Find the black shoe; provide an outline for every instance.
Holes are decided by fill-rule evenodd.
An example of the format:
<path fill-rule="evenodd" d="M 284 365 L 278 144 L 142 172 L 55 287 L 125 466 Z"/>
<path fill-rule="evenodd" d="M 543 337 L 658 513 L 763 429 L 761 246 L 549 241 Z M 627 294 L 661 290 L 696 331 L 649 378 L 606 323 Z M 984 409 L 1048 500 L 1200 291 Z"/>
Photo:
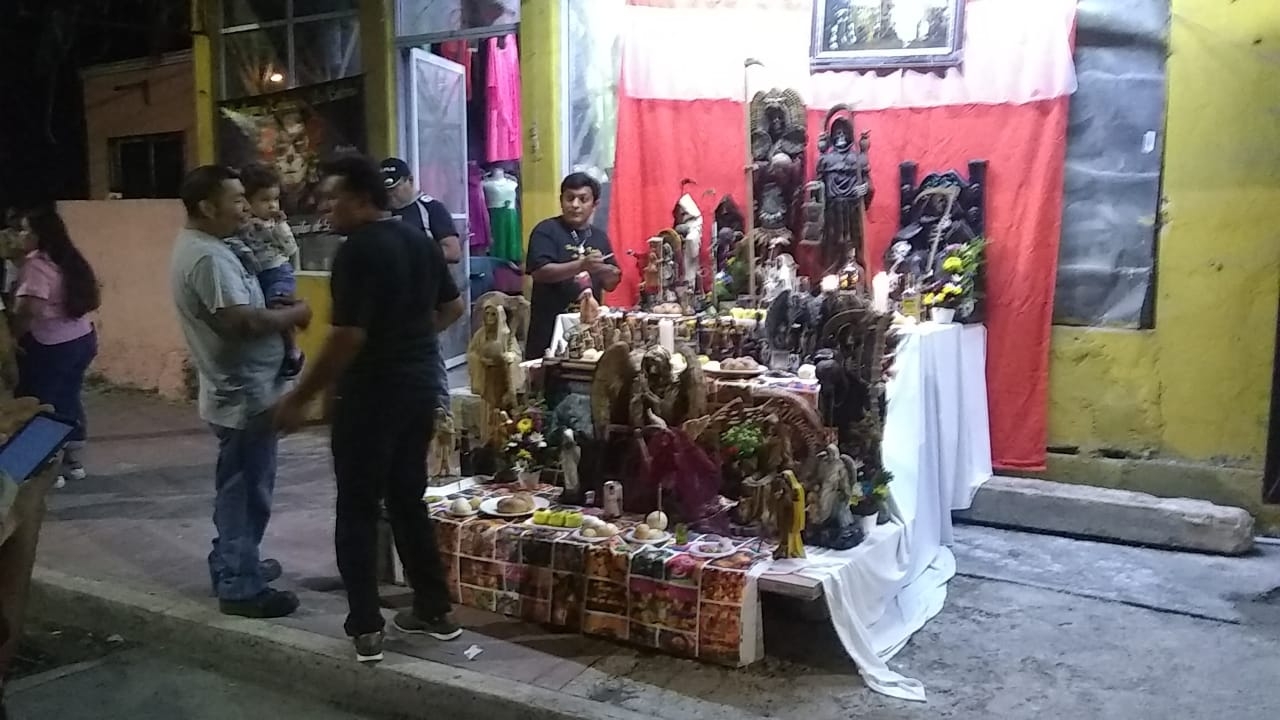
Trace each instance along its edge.
<path fill-rule="evenodd" d="M 393 623 L 397 630 L 409 634 L 426 635 L 438 640 L 445 641 L 455 640 L 462 635 L 463 630 L 454 624 L 445 615 L 430 621 L 421 620 L 410 611 L 402 611 L 395 616 Z"/>
<path fill-rule="evenodd" d="M 297 377 L 302 373 L 305 363 L 305 353 L 299 352 L 295 355 L 287 355 L 283 363 L 281 370 L 281 376 L 285 379 L 293 379 Z"/>
<path fill-rule="evenodd" d="M 281 618 L 290 615 L 298 609 L 300 603 L 298 597 L 292 592 L 275 590 L 268 588 L 254 598 L 243 600 L 219 600 L 220 611 L 224 614 L 228 615 L 259 619 Z"/>
<path fill-rule="evenodd" d="M 384 634 L 382 630 L 357 636 L 352 639 L 356 652 L 356 660 L 361 663 L 375 663 L 383 660 L 383 646 Z"/>
<path fill-rule="evenodd" d="M 259 562 L 259 572 L 265 583 L 269 583 L 273 582 L 281 577 L 283 572 L 282 565 L 278 560 L 272 559 L 266 559 Z M 217 597 L 217 578 L 213 577 L 211 572 L 211 595 Z"/>

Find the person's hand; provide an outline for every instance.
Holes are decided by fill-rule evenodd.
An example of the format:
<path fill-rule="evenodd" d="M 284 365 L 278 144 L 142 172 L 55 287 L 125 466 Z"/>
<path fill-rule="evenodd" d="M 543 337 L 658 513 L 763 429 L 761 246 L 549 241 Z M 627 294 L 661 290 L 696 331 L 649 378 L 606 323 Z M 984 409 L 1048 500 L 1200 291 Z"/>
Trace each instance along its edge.
<path fill-rule="evenodd" d="M 300 329 L 306 330 L 310 325 L 313 318 L 312 310 L 304 300 L 293 298 L 285 299 L 295 314 L 294 324 Z"/>
<path fill-rule="evenodd" d="M 305 402 L 295 393 L 291 392 L 286 394 L 280 401 L 276 408 L 274 416 L 274 423 L 277 430 L 283 434 L 291 434 L 297 431 L 306 423 L 306 411 Z"/>

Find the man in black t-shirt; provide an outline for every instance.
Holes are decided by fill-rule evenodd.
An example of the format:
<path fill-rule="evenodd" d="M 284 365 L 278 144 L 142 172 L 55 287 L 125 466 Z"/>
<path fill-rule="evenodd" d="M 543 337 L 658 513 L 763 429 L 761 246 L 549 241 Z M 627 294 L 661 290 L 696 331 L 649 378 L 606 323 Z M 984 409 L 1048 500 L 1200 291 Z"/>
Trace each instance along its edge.
<path fill-rule="evenodd" d="M 387 214 L 388 197 L 378 166 L 369 159 L 353 155 L 325 164 L 322 173 L 323 208 L 334 230 L 346 236 L 331 265 L 332 328 L 317 359 L 277 410 L 277 424 L 285 431 L 294 431 L 304 422 L 305 408 L 327 388 L 337 383 L 331 440 L 338 494 L 335 540 L 339 570 L 345 585 L 350 611 L 345 626 L 361 662 L 380 661 L 384 626 L 377 591 L 377 526 L 384 503 L 402 562 L 415 594 L 413 610 L 400 613 L 393 622 L 402 632 L 426 634 L 446 641 L 462 634 L 449 620 L 450 602 L 430 516 L 422 500 L 427 484 L 426 458 L 440 387 L 434 370 L 439 354 L 437 335 L 463 315 L 464 305 L 438 245 L 427 241 L 421 232 Z"/>
<path fill-rule="evenodd" d="M 384 184 L 387 189 L 391 213 L 405 223 L 423 232 L 427 238 L 437 241 L 445 259 L 450 264 L 460 263 L 462 258 L 462 248 L 456 227 L 449 209 L 441 202 L 421 192 L 406 162 L 398 158 L 390 157 L 383 160 L 380 167 Z M 451 412 L 447 367 L 443 352 L 437 352 L 437 358 L 433 369 L 442 388 L 437 405 Z"/>
<path fill-rule="evenodd" d="M 604 291 L 615 290 L 622 276 L 606 233 L 589 223 L 600 201 L 600 184 L 587 174 L 579 172 L 567 176 L 561 184 L 560 202 L 562 211 L 560 216 L 544 220 L 535 226 L 530 236 L 526 267 L 533 280 L 530 324 L 525 354 L 527 359 L 541 359 L 551 343 L 557 316 L 565 312 L 589 288 L 599 302 Z"/>

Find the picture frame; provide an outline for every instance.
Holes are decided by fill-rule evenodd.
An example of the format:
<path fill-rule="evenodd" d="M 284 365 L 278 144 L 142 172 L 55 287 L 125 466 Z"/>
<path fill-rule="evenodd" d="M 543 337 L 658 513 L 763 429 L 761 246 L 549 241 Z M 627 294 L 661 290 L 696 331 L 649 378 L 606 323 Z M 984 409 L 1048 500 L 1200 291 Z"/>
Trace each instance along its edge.
<path fill-rule="evenodd" d="M 810 62 L 810 73 L 837 71 L 863 71 L 913 69 L 923 70 L 942 69 L 962 65 L 965 0 L 814 0 Z"/>

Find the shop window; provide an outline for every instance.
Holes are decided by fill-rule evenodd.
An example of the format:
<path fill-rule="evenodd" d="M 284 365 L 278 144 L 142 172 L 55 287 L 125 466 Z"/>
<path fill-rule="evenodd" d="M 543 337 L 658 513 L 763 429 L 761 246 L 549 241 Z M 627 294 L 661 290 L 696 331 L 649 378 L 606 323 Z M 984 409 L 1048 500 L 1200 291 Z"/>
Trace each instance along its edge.
<path fill-rule="evenodd" d="M 112 138 L 108 142 L 110 162 L 109 181 L 113 193 L 118 193 L 125 199 L 160 198 L 177 198 L 185 171 L 184 136 L 180 133 L 173 133 Z"/>
<path fill-rule="evenodd" d="M 583 171 L 593 175 L 602 184 L 602 199 L 593 223 L 607 228 L 617 132 L 617 103 L 621 56 L 621 20 L 626 4 L 625 0 L 565 0 L 566 86 L 567 90 L 565 173 Z"/>
<path fill-rule="evenodd" d="M 223 3 L 222 66 L 222 98 L 237 98 L 264 94 L 354 76 L 361 72 L 357 0 L 227 0 Z"/>
<path fill-rule="evenodd" d="M 1168 51 L 1169 0 L 1136 0 L 1132 2 L 1080 3 L 1077 17 L 1076 60 L 1078 89 L 1071 99 L 1067 146 L 1064 208 L 1054 313 L 1054 324 L 1126 328 L 1154 327 L 1155 260 L 1158 232 L 1166 100 L 1166 59 Z"/>
<path fill-rule="evenodd" d="M 514 25 L 520 21 L 520 0 L 397 0 L 397 34 L 402 37 L 429 35 L 445 35 L 468 30 Z"/>

